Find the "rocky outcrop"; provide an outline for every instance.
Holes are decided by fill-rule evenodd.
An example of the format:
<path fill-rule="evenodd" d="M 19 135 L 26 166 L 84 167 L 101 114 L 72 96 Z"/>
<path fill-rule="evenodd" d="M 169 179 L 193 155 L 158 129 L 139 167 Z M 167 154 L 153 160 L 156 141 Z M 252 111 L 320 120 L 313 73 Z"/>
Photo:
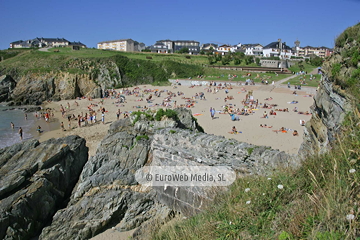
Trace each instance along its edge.
<path fill-rule="evenodd" d="M 139 185 L 135 177 L 135 172 L 144 166 L 171 166 L 178 165 L 201 166 L 228 166 L 237 171 L 238 175 L 259 174 L 266 174 L 281 166 L 287 166 L 295 164 L 289 156 L 282 152 L 265 147 L 261 147 L 226 139 L 220 136 L 209 135 L 196 130 L 197 125 L 191 117 L 191 111 L 186 110 L 178 110 L 181 114 L 177 121 L 168 119 L 161 121 L 148 121 L 140 117 L 136 123 L 132 124 L 134 116 L 113 123 L 110 127 L 109 132 L 99 146 L 96 155 L 90 158 L 84 167 L 77 184 L 72 193 L 67 207 L 56 213 L 50 226 L 43 229 L 39 239 L 88 239 L 117 224 L 117 231 L 126 231 L 139 227 L 134 236 L 139 239 L 150 238 L 149 234 L 145 236 L 151 226 L 157 226 L 171 219 L 177 211 L 189 216 L 200 211 L 207 203 L 211 202 L 214 196 L 214 191 L 225 190 L 223 189 L 187 187 L 148 187 Z"/>
<path fill-rule="evenodd" d="M 308 155 L 322 154 L 328 151 L 331 147 L 331 143 L 336 139 L 336 135 L 340 133 L 342 123 L 347 113 L 352 109 L 350 100 L 341 88 L 333 83 L 325 73 L 322 77 L 321 83 L 317 93 L 314 98 L 314 103 L 311 109 L 312 117 L 306 124 L 304 131 L 304 140 L 299 150 L 299 154 L 304 157 Z"/>
<path fill-rule="evenodd" d="M 103 91 L 108 88 L 112 88 L 120 84 L 121 84 L 121 76 L 118 68 L 115 63 L 110 61 L 106 62 L 96 62 L 89 60 L 74 59 L 76 60 L 67 61 L 63 71 L 52 71 L 48 73 L 29 73 L 16 77 L 16 86 L 12 87 L 7 93 L 0 101 L 14 101 L 15 105 L 19 105 L 34 104 L 38 105 L 47 100 L 56 100 L 72 99 L 79 97 L 88 96 L 94 98 L 99 98 L 103 96 Z M 0 98 L 2 95 L 0 90 Z"/>
<path fill-rule="evenodd" d="M 40 144 L 37 140 L 31 140 L 2 149 L 0 149 L 0 180 L 1 184 L 0 189 L 0 239 L 28 239 L 37 235 L 45 225 L 51 221 L 53 215 L 58 209 L 63 207 L 78 179 L 81 171 L 88 158 L 88 150 L 85 144 L 85 140 L 77 136 L 69 136 L 62 139 L 51 139 Z"/>
<path fill-rule="evenodd" d="M 2 75 L 4 76 L 0 76 L 0 102 L 6 101 L 10 96 L 12 92 L 16 85 L 16 83 L 12 77 L 8 75 Z"/>
<path fill-rule="evenodd" d="M 150 145 L 150 140 L 145 138 L 138 138 L 138 133 L 131 125 L 129 119 L 124 119 L 113 124 L 110 128 L 108 136 L 102 141 L 98 148 L 96 155 L 90 158 L 84 167 L 77 185 L 74 189 L 67 207 L 56 213 L 50 226 L 45 228 L 40 235 L 40 239 L 87 239 L 94 236 L 112 226 L 119 224 L 117 228 L 120 231 L 125 231 L 133 229 L 139 226 L 144 222 L 155 217 L 160 212 L 164 218 L 172 215 L 172 210 L 156 200 L 154 191 L 143 189 L 137 185 L 134 175 L 136 170 L 142 167 L 148 161 Z"/>
<path fill-rule="evenodd" d="M 358 52 L 360 43 L 349 38 L 344 39 L 345 43 L 335 47 L 334 52 L 329 59 L 323 63 L 321 81 L 314 99 L 314 103 L 311 108 L 312 118 L 306 124 L 304 132 L 304 140 L 299 150 L 299 155 L 302 157 L 315 154 L 323 154 L 329 150 L 337 135 L 341 133 L 341 127 L 346 115 L 354 110 L 357 111 L 355 106 L 356 102 L 349 92 L 347 81 L 352 77 L 353 73 L 360 65 L 359 61 L 355 58 L 351 58 L 354 52 Z M 347 36 L 343 34 L 340 38 Z M 358 30 L 353 32 L 358 32 Z"/>

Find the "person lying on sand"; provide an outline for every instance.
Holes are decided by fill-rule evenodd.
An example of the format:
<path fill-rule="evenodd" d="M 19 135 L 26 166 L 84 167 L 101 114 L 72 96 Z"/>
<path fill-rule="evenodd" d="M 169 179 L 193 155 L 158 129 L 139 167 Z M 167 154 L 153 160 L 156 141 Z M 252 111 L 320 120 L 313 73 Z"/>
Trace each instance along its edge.
<path fill-rule="evenodd" d="M 286 129 L 283 127 L 282 127 L 278 130 L 274 130 L 272 131 L 277 133 L 279 132 L 286 133 L 287 133 Z"/>
<path fill-rule="evenodd" d="M 293 135 L 294 136 L 299 136 L 297 130 L 294 130 Z"/>
<path fill-rule="evenodd" d="M 260 126 L 260 127 L 267 128 L 272 128 L 274 126 L 267 126 L 267 124 L 262 125 L 261 123 Z"/>

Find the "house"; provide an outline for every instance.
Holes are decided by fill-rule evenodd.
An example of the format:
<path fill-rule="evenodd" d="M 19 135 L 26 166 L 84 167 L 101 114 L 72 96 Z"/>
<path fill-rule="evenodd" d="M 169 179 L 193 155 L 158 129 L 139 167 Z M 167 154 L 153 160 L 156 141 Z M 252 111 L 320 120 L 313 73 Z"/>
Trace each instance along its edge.
<path fill-rule="evenodd" d="M 157 41 L 154 45 L 150 46 L 150 48 L 151 52 L 164 53 L 176 53 L 174 52 L 179 51 L 183 48 L 187 48 L 189 50 L 189 54 L 198 54 L 200 51 L 200 43 L 196 41 L 190 40 L 175 40 L 175 41 L 167 39 L 168 40 L 161 40 Z"/>
<path fill-rule="evenodd" d="M 38 47 L 45 47 L 43 46 L 52 47 L 61 47 L 68 46 L 70 42 L 67 40 L 63 38 L 35 38 L 39 40 L 40 40 L 41 46 Z"/>
<path fill-rule="evenodd" d="M 211 49 L 211 47 L 214 52 L 218 47 L 218 46 L 217 44 L 209 43 L 204 43 L 206 44 L 202 44 L 200 48 L 200 50 L 204 51 L 205 52 L 210 52 Z"/>
<path fill-rule="evenodd" d="M 281 39 L 280 38 L 277 42 L 273 42 L 263 47 L 263 56 L 266 57 L 278 57 L 281 59 L 289 59 L 292 57 L 290 56 L 295 56 L 295 54 L 293 54 L 292 50 L 288 45 L 287 47 L 286 43 L 281 41 Z"/>
<path fill-rule="evenodd" d="M 157 53 L 170 53 L 172 49 L 169 49 L 167 45 L 160 41 L 157 41 L 155 44 L 150 46 L 149 49 L 152 51 L 150 52 Z"/>
<path fill-rule="evenodd" d="M 134 51 L 136 52 L 140 52 L 146 48 L 145 44 L 141 42 L 142 43 L 140 43 L 136 41 L 134 41 Z"/>
<path fill-rule="evenodd" d="M 220 46 L 216 49 L 216 53 L 219 54 L 224 55 L 230 52 L 234 52 L 234 47 L 226 44 Z"/>
<path fill-rule="evenodd" d="M 134 52 L 135 50 L 135 41 L 131 39 L 118 39 L 120 40 L 115 40 L 99 42 L 97 45 L 97 49 L 110 50 L 119 51 L 130 52 Z"/>
<path fill-rule="evenodd" d="M 36 37 L 36 38 L 29 40 L 24 40 L 26 41 L 21 40 L 10 43 L 10 48 L 22 48 L 41 47 L 64 47 L 69 46 L 72 44 L 82 48 L 87 48 L 85 47 L 87 46 L 80 42 L 71 42 L 63 38 L 40 38 Z"/>
<path fill-rule="evenodd" d="M 78 50 L 82 48 L 86 48 L 86 45 L 80 42 L 75 42 L 76 41 L 72 42 L 69 42 L 69 45 L 68 46 L 72 47 L 73 50 Z"/>
<path fill-rule="evenodd" d="M 200 42 L 192 40 L 176 40 L 174 41 L 173 42 L 173 46 L 174 52 L 181 50 L 182 48 L 186 48 L 189 50 L 189 54 L 195 54 L 195 55 L 199 53 L 200 51 Z"/>
<path fill-rule="evenodd" d="M 263 56 L 263 46 L 261 44 L 257 43 L 255 44 L 244 44 L 240 47 L 244 50 L 245 55 L 256 56 Z"/>

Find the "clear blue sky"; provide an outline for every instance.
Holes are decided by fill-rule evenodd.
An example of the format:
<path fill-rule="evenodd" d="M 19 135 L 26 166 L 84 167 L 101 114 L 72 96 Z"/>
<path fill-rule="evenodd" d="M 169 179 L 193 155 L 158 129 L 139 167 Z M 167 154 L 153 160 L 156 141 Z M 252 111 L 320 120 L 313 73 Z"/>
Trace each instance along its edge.
<path fill-rule="evenodd" d="M 150 45 L 161 39 L 182 40 L 195 40 L 201 43 L 216 42 L 229 44 L 246 43 L 258 43 L 265 45 L 280 38 L 292 47 L 296 38 L 304 45 L 333 47 L 335 38 L 348 27 L 357 24 L 360 20 L 360 0 L 271 0 L 244 1 L 234 0 L 223 1 L 183 0 L 179 1 L 175 0 L 166 1 L 152 0 L 104 0 L 100 1 L 88 0 L 45 0 L 32 1 L 26 0 L 0 0 L 0 49 L 7 49 L 10 42 L 31 39 L 37 37 L 51 38 L 62 37 L 70 41 L 81 41 L 89 47 L 95 47 L 98 42 L 102 41 L 129 38 Z"/>

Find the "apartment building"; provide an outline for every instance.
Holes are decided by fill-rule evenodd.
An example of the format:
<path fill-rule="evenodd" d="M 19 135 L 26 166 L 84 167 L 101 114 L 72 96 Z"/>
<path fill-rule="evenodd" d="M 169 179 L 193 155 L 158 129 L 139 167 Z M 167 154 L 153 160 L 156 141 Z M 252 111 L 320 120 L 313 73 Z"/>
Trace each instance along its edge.
<path fill-rule="evenodd" d="M 97 47 L 98 49 L 111 50 L 118 51 L 131 52 L 135 51 L 134 40 L 130 39 L 121 39 L 117 40 L 98 42 Z"/>
<path fill-rule="evenodd" d="M 297 52 L 297 55 L 301 57 L 305 57 L 313 55 L 315 55 L 319 57 L 324 58 L 331 55 L 332 51 L 332 50 L 326 47 L 320 47 L 304 46 L 306 47 L 299 48 Z"/>

